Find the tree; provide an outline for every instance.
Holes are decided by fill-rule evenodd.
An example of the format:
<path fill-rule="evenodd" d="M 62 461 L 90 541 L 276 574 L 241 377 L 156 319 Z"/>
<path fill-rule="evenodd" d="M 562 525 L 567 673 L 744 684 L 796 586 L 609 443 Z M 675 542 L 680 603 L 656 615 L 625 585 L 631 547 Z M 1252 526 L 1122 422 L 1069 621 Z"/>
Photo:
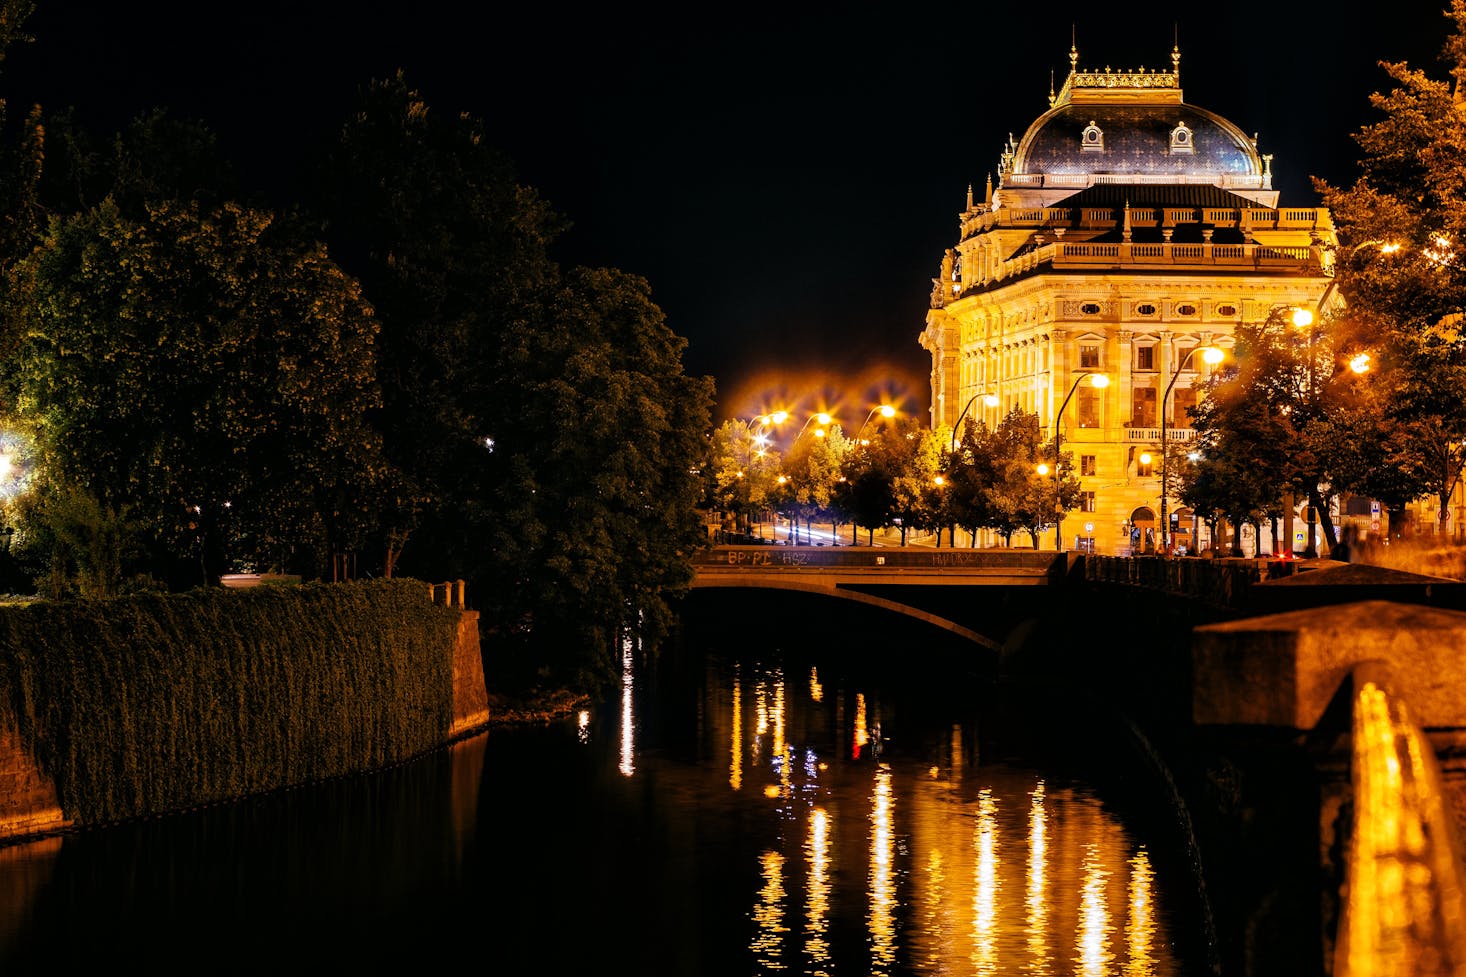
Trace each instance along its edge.
<path fill-rule="evenodd" d="M 1361 473 L 1357 484 L 1396 504 L 1402 495 L 1435 495 L 1442 519 L 1466 461 L 1459 446 L 1466 437 L 1466 338 L 1461 329 L 1466 306 L 1466 266 L 1458 253 L 1466 235 L 1466 130 L 1461 87 L 1466 78 L 1466 0 L 1453 0 L 1447 14 L 1453 30 L 1444 47 L 1444 61 L 1455 83 L 1434 79 L 1402 62 L 1380 63 L 1394 87 L 1369 99 L 1383 117 L 1355 134 L 1362 151 L 1359 178 L 1347 189 L 1317 179 L 1314 184 L 1333 215 L 1342 245 L 1333 262 L 1334 281 L 1352 319 L 1369 327 L 1377 363 L 1378 425 L 1367 433 L 1387 440 L 1387 449 L 1366 441 L 1355 442 L 1359 454 L 1347 469 Z M 1393 471 L 1383 477 L 1363 477 L 1369 459 L 1386 464 Z"/>
<path fill-rule="evenodd" d="M 629 629 L 653 639 L 670 623 L 670 600 L 687 590 L 691 581 L 690 555 L 707 541 L 695 507 L 702 490 L 696 474 L 710 427 L 711 381 L 683 374 L 680 361 L 686 343 L 668 328 L 643 279 L 610 269 L 579 269 L 568 274 L 538 329 L 522 329 L 506 337 L 505 376 L 514 378 L 519 411 L 503 417 L 484 486 L 484 504 L 493 515 L 480 583 L 487 593 L 480 599 L 498 621 L 526 620 L 535 635 L 540 652 L 573 652 L 559 664 L 590 680 L 613 674 L 620 638 Z"/>
<path fill-rule="evenodd" d="M 1012 546 L 1012 535 L 1021 528 L 1029 533 L 1034 549 L 1039 548 L 1041 530 L 1050 523 L 1055 511 L 1055 498 L 1052 477 L 1040 474 L 1037 469 L 1039 461 L 1052 456 L 1052 450 L 1045 453 L 1038 415 L 1015 408 L 1001 419 L 990 440 L 993 481 L 987 496 L 992 529 L 1003 538 L 1005 545 Z"/>
<path fill-rule="evenodd" d="M 781 461 L 777 453 L 767 446 L 767 438 L 762 436 L 759 428 L 747 421 L 731 419 L 723 422 L 711 435 L 708 466 L 711 480 L 709 506 L 731 519 L 733 530 L 743 533 L 752 532 L 751 521 L 755 514 L 768 509 Z"/>
<path fill-rule="evenodd" d="M 404 571 L 435 579 L 466 578 L 490 630 L 535 640 L 520 647 L 526 667 L 559 649 L 585 652 L 543 664 L 597 679 L 611 675 L 622 628 L 633 623 L 651 634 L 666 617 L 667 601 L 690 582 L 690 552 L 707 540 L 695 509 L 710 428 L 711 380 L 685 376 L 680 359 L 686 343 L 669 329 L 644 280 L 612 270 L 560 270 L 548 248 L 566 223 L 531 190 L 516 183 L 510 161 L 492 148 L 482 122 L 467 114 L 438 116 L 400 75 L 369 84 L 322 170 L 331 240 L 363 285 L 380 319 L 382 408 L 378 418 L 388 456 L 416 482 L 422 513 L 402 557 Z"/>
<path fill-rule="evenodd" d="M 482 571 L 497 510 L 488 504 L 485 482 L 492 463 L 503 460 L 503 425 L 520 411 L 519 379 L 504 372 L 534 346 L 516 347 L 516 333 L 532 331 L 545 319 L 558 273 L 547 252 L 551 241 L 568 225 L 530 189 L 517 184 L 509 158 L 492 148 L 482 122 L 466 114 L 439 116 L 400 74 L 364 86 L 356 111 L 319 167 L 319 192 L 332 252 L 361 283 L 380 322 L 378 373 L 383 405 L 374 417 L 390 460 L 413 483 L 409 494 L 421 504 L 403 510 L 417 517 L 398 531 L 408 538 L 401 555 L 403 571 L 429 579 L 476 578 Z"/>
<path fill-rule="evenodd" d="M 56 220 L 39 250 L 14 268 L 9 282 L 10 316 L 1 384 L 17 420 L 34 433 L 42 491 L 59 497 L 83 485 L 103 510 L 128 513 L 144 531 L 159 575 L 200 580 L 186 565 L 203 545 L 203 578 L 223 570 L 226 512 L 242 546 L 229 557 L 319 574 L 329 553 L 357 547 L 372 528 L 373 516 L 363 505 L 367 487 L 389 477 L 365 418 L 376 402 L 373 347 L 376 325 L 355 283 L 330 261 L 323 248 L 274 215 L 230 203 L 214 208 L 175 203 L 150 205 L 141 219 L 128 219 L 109 201 L 84 214 Z M 174 556 L 172 572 L 162 564 L 165 553 Z"/>

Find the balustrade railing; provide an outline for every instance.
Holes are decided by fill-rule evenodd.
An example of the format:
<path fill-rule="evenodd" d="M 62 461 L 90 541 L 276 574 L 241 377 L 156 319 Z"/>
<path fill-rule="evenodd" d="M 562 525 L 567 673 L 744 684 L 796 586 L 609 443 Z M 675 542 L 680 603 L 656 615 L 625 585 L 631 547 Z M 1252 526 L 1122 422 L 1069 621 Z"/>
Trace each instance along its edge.
<path fill-rule="evenodd" d="M 465 581 L 460 580 L 429 584 L 430 594 L 430 602 L 434 604 L 443 604 L 449 607 L 465 608 Z"/>

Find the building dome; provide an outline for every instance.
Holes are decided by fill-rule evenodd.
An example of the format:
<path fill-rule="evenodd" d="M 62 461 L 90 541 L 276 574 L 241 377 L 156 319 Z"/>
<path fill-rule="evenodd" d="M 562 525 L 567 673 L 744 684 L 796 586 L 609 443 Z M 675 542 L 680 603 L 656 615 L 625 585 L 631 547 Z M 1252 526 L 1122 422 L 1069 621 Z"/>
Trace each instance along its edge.
<path fill-rule="evenodd" d="M 1077 67 L 1077 51 L 1070 49 L 1070 73 L 1059 94 L 1050 93 L 1050 109 L 1036 120 L 1015 145 L 1011 137 L 1001 156 L 999 193 L 1008 206 L 1047 207 L 1083 189 L 1101 184 L 1212 186 L 1268 207 L 1275 206 L 1277 192 L 1272 189 L 1271 156 L 1259 154 L 1255 141 L 1226 119 L 1183 101 L 1179 78 L 1179 51 L 1173 50 L 1171 70 L 1082 70 Z"/>
<path fill-rule="evenodd" d="M 1016 148 L 1011 172 L 1015 175 L 1100 175 L 1156 177 L 1261 177 L 1263 164 L 1252 142 L 1237 127 L 1214 114 L 1182 102 L 1088 104 L 1059 104 L 1033 123 Z"/>

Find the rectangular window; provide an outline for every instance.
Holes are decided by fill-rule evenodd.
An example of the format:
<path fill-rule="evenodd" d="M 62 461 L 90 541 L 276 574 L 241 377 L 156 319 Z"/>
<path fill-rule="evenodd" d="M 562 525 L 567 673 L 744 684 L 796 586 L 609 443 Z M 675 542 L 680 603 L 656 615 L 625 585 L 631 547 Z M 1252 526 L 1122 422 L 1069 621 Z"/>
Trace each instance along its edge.
<path fill-rule="evenodd" d="M 1091 513 L 1095 512 L 1095 493 L 1092 491 L 1082 491 L 1080 494 L 1080 511 Z"/>
<path fill-rule="evenodd" d="M 1092 476 L 1096 475 L 1096 455 L 1080 455 L 1080 472 L 1081 476 Z"/>
<path fill-rule="evenodd" d="M 1184 388 L 1178 388 L 1173 391 L 1171 403 L 1172 410 L 1170 424 L 1177 428 L 1188 428 L 1192 426 L 1192 419 L 1187 410 L 1197 404 L 1196 388 L 1192 387 Z"/>
<path fill-rule="evenodd" d="M 1078 426 L 1082 428 L 1098 428 L 1100 424 L 1100 391 L 1088 384 L 1081 384 L 1076 393 L 1075 415 Z"/>
<path fill-rule="evenodd" d="M 1156 389 L 1138 387 L 1133 389 L 1132 414 L 1131 422 L 1133 427 L 1155 427 L 1157 423 L 1156 402 Z"/>
<path fill-rule="evenodd" d="M 1080 352 L 1079 365 L 1081 369 L 1098 369 L 1100 365 L 1100 346 L 1093 344 L 1080 345 Z"/>
<path fill-rule="evenodd" d="M 1155 369 L 1154 364 L 1154 356 L 1155 350 L 1153 346 L 1140 346 L 1136 348 L 1136 370 L 1150 371 Z"/>

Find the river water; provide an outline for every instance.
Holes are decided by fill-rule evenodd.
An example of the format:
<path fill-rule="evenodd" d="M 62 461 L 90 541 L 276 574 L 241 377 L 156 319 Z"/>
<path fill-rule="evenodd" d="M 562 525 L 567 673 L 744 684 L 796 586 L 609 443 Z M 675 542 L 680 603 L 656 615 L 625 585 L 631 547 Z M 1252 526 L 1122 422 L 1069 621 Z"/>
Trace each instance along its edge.
<path fill-rule="evenodd" d="M 926 633 L 887 631 L 857 621 L 768 619 L 734 627 L 723 612 L 690 620 L 678 640 L 655 655 L 626 648 L 621 686 L 587 713 L 545 727 L 496 729 L 388 770 L 175 815 L 0 848 L 0 974 L 133 970 L 155 973 L 415 973 L 447 965 L 509 975 L 616 973 L 647 975 L 1177 975 L 1207 972 L 1209 939 L 1177 818 L 1103 706 L 1049 687 L 994 684 L 969 649 L 941 647 Z"/>

